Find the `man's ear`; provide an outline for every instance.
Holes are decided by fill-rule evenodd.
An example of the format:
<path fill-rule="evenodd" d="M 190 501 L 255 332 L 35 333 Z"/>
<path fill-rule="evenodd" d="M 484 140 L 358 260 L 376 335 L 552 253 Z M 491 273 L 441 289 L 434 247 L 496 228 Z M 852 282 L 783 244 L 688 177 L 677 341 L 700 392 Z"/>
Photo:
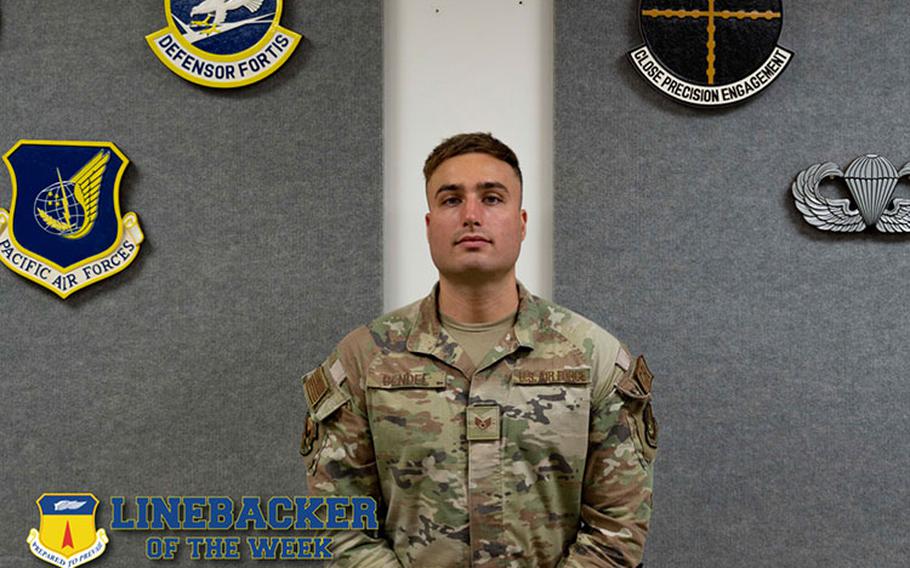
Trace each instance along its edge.
<path fill-rule="evenodd" d="M 526 234 L 527 214 L 526 210 L 522 209 L 520 213 L 521 219 L 521 238 L 522 242 L 525 238 Z"/>

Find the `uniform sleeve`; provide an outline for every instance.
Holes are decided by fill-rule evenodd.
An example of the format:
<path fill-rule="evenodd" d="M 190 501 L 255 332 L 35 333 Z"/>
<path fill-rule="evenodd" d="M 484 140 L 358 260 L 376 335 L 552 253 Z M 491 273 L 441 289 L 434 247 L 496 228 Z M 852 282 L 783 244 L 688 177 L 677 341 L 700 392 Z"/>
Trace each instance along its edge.
<path fill-rule="evenodd" d="M 322 531 L 320 536 L 333 538 L 331 549 L 333 556 L 331 566 L 348 567 L 392 567 L 401 565 L 389 544 L 382 536 L 382 497 L 368 420 L 364 411 L 363 396 L 357 376 L 348 376 L 348 372 L 337 351 L 319 367 L 304 377 L 304 391 L 309 407 L 301 449 L 306 467 L 307 482 L 310 495 L 327 496 L 371 496 L 377 504 L 378 531 L 342 530 Z M 357 367 L 349 363 L 347 367 Z"/>
<path fill-rule="evenodd" d="M 559 566 L 563 568 L 590 567 L 635 567 L 640 565 L 652 508 L 653 460 L 656 452 L 657 428 L 651 408 L 651 376 L 642 357 L 633 363 L 623 347 L 605 393 L 599 396 L 596 390 L 592 402 L 588 453 L 583 483 L 581 522 L 576 542 L 572 544 Z M 622 354 L 629 363 L 626 370 L 621 367 Z"/>

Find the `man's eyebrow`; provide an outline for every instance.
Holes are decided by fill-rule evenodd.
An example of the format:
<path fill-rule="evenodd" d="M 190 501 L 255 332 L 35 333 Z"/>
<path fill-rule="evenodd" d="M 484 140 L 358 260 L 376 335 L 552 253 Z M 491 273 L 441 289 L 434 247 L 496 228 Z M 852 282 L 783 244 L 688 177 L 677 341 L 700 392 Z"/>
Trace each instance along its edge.
<path fill-rule="evenodd" d="M 500 182 L 496 181 L 486 181 L 477 184 L 477 189 L 502 189 L 508 192 L 508 188 Z"/>
<path fill-rule="evenodd" d="M 463 190 L 464 186 L 461 184 L 446 184 L 441 186 L 436 190 L 435 195 L 439 196 L 438 195 L 443 192 L 448 191 L 456 191 Z"/>

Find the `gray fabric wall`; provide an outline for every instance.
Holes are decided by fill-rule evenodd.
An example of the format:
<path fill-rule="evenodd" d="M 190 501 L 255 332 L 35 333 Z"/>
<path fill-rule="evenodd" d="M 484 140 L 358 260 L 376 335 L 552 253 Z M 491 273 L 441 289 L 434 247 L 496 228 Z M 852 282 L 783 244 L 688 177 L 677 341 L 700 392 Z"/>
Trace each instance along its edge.
<path fill-rule="evenodd" d="M 110 527 L 110 495 L 305 495 L 303 466 L 298 453 L 304 408 L 299 376 L 320 362 L 344 333 L 381 311 L 382 74 L 380 2 L 285 1 L 282 24 L 307 38 L 283 68 L 260 84 L 228 92 L 194 86 L 167 70 L 154 56 L 143 37 L 165 26 L 163 1 L 0 1 L 0 153 L 22 138 L 111 140 L 131 159 L 121 187 L 122 211 L 136 211 L 147 237 L 136 263 L 120 274 L 63 300 L 4 268 L 0 269 L 0 352 L 2 391 L 0 398 L 0 567 L 42 565 L 27 551 L 26 536 L 39 523 L 35 499 L 45 491 L 91 491 L 102 500 L 97 526 Z M 145 565 L 143 542 L 150 532 L 117 532 L 98 566 Z M 4 167 L 0 173 L 0 207 L 10 208 L 10 179 Z M 181 564 L 189 562 L 187 549 L 181 549 Z"/>
<path fill-rule="evenodd" d="M 905 567 L 910 556 L 906 438 L 910 432 L 907 339 L 910 334 L 905 292 L 910 266 L 910 236 L 884 236 L 874 231 L 849 236 L 820 232 L 804 223 L 788 191 L 798 171 L 829 159 L 843 168 L 865 152 L 882 153 L 899 167 L 910 160 L 910 70 L 905 37 L 910 5 L 879 0 L 862 3 L 809 0 L 785 2 L 781 45 L 796 52 L 794 61 L 775 84 L 743 106 L 711 113 L 687 108 L 666 99 L 637 75 L 625 54 L 642 43 L 637 28 L 637 2 L 570 1 L 556 2 L 556 125 L 555 252 L 556 300 L 589 315 L 646 356 L 657 377 L 655 412 L 662 429 L 656 471 L 653 523 L 644 565 L 664 567 L 760 567 Z M 846 195 L 845 189 L 831 186 L 827 191 Z"/>

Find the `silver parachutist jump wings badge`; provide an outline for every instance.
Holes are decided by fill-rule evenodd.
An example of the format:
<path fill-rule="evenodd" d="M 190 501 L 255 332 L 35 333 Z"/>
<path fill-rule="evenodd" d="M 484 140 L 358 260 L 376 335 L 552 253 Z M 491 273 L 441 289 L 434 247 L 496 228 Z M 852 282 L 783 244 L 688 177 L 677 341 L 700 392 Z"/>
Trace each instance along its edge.
<path fill-rule="evenodd" d="M 910 232 L 910 199 L 894 198 L 894 190 L 899 179 L 910 174 L 910 162 L 899 171 L 886 158 L 873 154 L 868 154 L 854 160 L 844 173 L 832 162 L 816 164 L 800 172 L 792 186 L 792 193 L 797 207 L 807 222 L 819 229 L 838 232 L 860 232 L 873 225 L 879 232 Z M 844 178 L 853 200 L 829 198 L 821 194 L 818 187 L 825 178 Z"/>

